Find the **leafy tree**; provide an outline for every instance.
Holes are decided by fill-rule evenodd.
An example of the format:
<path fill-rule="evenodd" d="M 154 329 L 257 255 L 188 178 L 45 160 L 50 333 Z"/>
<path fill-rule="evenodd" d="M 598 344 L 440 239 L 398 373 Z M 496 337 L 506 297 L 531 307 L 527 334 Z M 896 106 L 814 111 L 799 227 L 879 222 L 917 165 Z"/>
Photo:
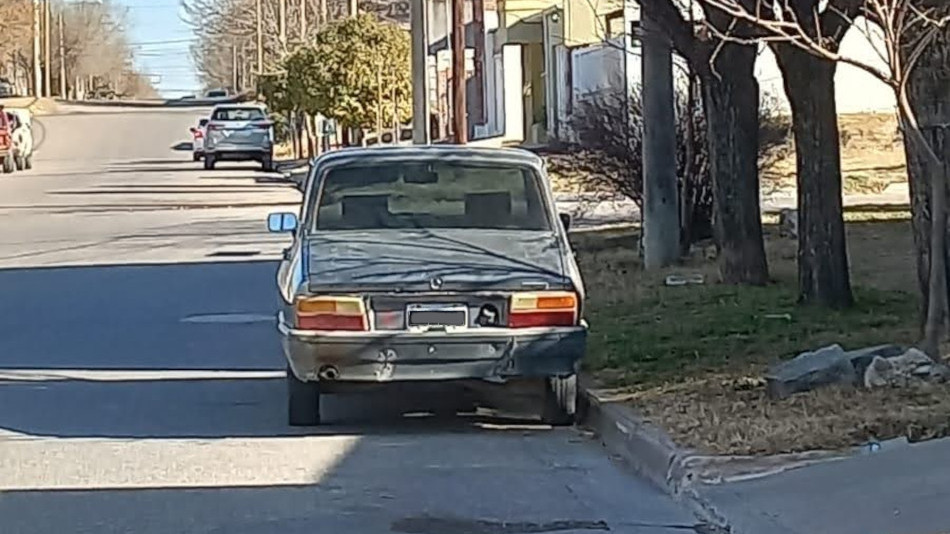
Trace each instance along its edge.
<path fill-rule="evenodd" d="M 320 114 L 337 121 L 343 128 L 379 128 L 408 120 L 411 114 L 410 40 L 406 32 L 392 25 L 380 22 L 375 16 L 366 14 L 330 24 L 318 33 L 313 44 L 299 49 L 285 60 L 283 65 L 286 73 L 286 96 L 296 108 L 312 115 Z"/>

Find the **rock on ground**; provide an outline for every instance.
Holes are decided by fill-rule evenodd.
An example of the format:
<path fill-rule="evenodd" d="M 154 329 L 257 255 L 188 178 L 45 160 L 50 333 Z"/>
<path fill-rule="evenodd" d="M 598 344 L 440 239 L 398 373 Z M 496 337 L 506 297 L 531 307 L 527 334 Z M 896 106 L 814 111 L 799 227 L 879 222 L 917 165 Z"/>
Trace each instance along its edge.
<path fill-rule="evenodd" d="M 911 348 L 901 355 L 894 357 L 875 356 L 863 375 L 863 383 L 866 388 L 885 387 L 906 387 L 915 382 L 943 382 L 950 378 L 950 367 L 943 363 L 936 362 L 924 353 L 916 348 Z"/>
<path fill-rule="evenodd" d="M 905 352 L 901 347 L 894 345 L 882 345 L 846 352 L 838 343 L 813 351 L 805 352 L 790 360 L 784 361 L 771 367 L 766 374 L 767 392 L 772 399 L 782 399 L 799 392 L 808 391 L 821 386 L 833 384 L 859 385 L 865 375 L 865 371 L 877 357 L 885 358 L 898 356 Z"/>

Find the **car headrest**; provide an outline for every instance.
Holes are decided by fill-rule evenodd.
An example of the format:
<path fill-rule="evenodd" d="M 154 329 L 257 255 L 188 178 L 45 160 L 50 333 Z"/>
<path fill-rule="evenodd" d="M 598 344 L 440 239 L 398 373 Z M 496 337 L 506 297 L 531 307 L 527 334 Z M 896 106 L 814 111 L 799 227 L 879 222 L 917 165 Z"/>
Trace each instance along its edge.
<path fill-rule="evenodd" d="M 358 227 L 369 226 L 377 226 L 385 220 L 389 213 L 389 195 L 352 195 L 341 198 L 342 218 L 345 225 Z"/>
<path fill-rule="evenodd" d="M 512 211 L 512 207 L 511 196 L 509 192 L 489 192 L 487 193 L 474 193 L 465 195 L 465 214 L 467 219 L 473 222 L 480 223 L 503 221 L 511 217 Z"/>

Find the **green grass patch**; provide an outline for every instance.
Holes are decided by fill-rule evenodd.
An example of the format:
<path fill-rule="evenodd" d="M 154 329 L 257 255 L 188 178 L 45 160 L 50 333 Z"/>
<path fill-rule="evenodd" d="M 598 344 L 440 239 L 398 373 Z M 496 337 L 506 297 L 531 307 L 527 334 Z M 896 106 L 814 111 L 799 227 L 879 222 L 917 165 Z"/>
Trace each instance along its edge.
<path fill-rule="evenodd" d="M 592 303 L 589 312 L 591 326 L 588 365 L 590 370 L 601 376 L 607 386 L 632 386 L 674 382 L 704 374 L 733 371 L 744 372 L 752 365 L 764 364 L 792 356 L 800 352 L 833 343 L 852 348 L 891 342 L 911 342 L 916 334 L 916 299 L 904 292 L 858 288 L 856 292 L 857 304 L 851 309 L 840 311 L 796 304 L 797 292 L 792 284 L 777 283 L 764 287 L 745 287 L 718 285 L 671 287 L 657 285 L 640 289 L 636 299 L 600 305 Z"/>

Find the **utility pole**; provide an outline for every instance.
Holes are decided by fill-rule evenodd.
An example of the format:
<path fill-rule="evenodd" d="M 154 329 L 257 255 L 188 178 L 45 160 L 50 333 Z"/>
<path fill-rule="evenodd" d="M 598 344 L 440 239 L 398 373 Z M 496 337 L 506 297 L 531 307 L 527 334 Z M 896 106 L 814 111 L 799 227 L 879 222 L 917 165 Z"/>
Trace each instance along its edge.
<path fill-rule="evenodd" d="M 287 0 L 279 0 L 279 15 L 278 13 L 279 20 L 279 39 L 282 47 L 286 49 L 287 41 Z"/>
<path fill-rule="evenodd" d="M 61 8 L 58 17 L 59 56 L 60 63 L 59 68 L 60 72 L 59 79 L 59 97 L 65 99 L 67 90 L 65 53 L 64 30 L 64 14 Z"/>
<path fill-rule="evenodd" d="M 676 143 L 672 59 L 672 48 L 661 27 L 648 13 L 643 13 L 642 60 L 642 74 L 643 138 L 642 149 L 643 171 L 643 224 L 644 264 L 647 269 L 657 269 L 671 265 L 679 258 L 680 224 L 678 184 L 676 170 Z"/>
<path fill-rule="evenodd" d="M 52 63 L 51 60 L 51 9 L 50 0 L 43 0 L 43 11 L 44 41 L 43 46 L 45 55 L 44 60 L 44 96 L 48 97 L 52 97 L 51 84 Z"/>
<path fill-rule="evenodd" d="M 263 29 L 262 0 L 257 0 L 256 4 L 257 40 L 257 73 L 259 77 L 263 74 L 264 70 Z"/>
<path fill-rule="evenodd" d="M 429 144 L 431 139 L 429 112 L 428 72 L 428 42 L 426 0 L 412 0 L 410 12 L 410 22 L 412 53 L 412 63 L 413 126 L 413 144 Z"/>
<path fill-rule="evenodd" d="M 34 92 L 34 96 L 38 98 L 42 96 L 42 82 L 41 51 L 41 30 L 40 26 L 41 14 L 40 0 L 34 0 L 33 5 L 33 44 Z"/>
<path fill-rule="evenodd" d="M 464 0 L 452 0 L 452 56 L 453 64 L 452 77 L 453 119 L 455 139 L 456 144 L 466 144 L 468 140 L 468 133 L 466 112 L 465 43 Z"/>
<path fill-rule="evenodd" d="M 328 21 L 327 0 L 318 0 L 319 12 L 319 21 L 318 28 L 321 30 Z"/>
<path fill-rule="evenodd" d="M 358 7 L 358 0 L 348 0 L 348 16 L 354 17 L 358 15 L 359 8 Z"/>
<path fill-rule="evenodd" d="M 301 43 L 305 43 L 307 35 L 307 4 L 308 0 L 300 0 L 300 37 Z"/>
<path fill-rule="evenodd" d="M 238 75 L 238 51 L 236 43 L 232 43 L 232 91 L 236 93 L 240 91 Z"/>
<path fill-rule="evenodd" d="M 486 120 L 485 111 L 484 78 L 485 37 L 484 14 L 484 0 L 472 0 L 472 29 L 474 36 L 474 63 L 473 86 L 472 119 L 475 124 L 485 124 Z"/>

